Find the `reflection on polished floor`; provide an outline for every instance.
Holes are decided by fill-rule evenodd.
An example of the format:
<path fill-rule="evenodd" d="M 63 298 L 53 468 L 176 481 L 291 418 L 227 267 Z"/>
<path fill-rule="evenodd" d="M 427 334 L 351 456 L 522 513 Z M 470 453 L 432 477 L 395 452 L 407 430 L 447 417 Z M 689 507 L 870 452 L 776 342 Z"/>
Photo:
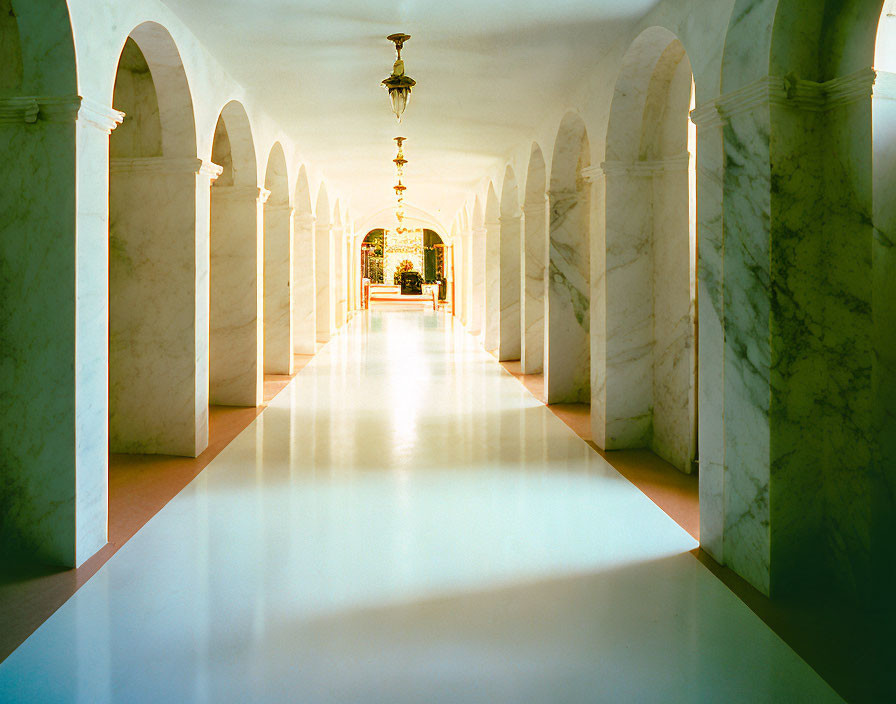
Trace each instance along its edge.
<path fill-rule="evenodd" d="M 458 326 L 440 312 L 370 312 L 357 316 L 292 382 L 256 420 L 0 667 L 0 701 L 81 702 L 127 701 L 474 702 L 823 702 L 840 700 L 824 682 L 689 553 L 696 542 L 516 382 Z"/>

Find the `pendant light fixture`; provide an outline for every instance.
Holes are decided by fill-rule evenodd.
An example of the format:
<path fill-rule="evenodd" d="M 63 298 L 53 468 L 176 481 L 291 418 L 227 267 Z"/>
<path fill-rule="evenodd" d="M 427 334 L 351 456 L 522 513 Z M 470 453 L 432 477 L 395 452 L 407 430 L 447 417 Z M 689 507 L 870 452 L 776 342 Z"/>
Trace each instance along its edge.
<path fill-rule="evenodd" d="M 416 85 L 416 81 L 405 74 L 405 69 L 401 54 L 404 43 L 410 39 L 409 35 L 398 33 L 386 37 L 396 45 L 397 60 L 394 64 L 392 75 L 382 81 L 382 85 L 386 87 L 389 93 L 393 111 L 399 123 L 409 101 L 411 89 Z"/>

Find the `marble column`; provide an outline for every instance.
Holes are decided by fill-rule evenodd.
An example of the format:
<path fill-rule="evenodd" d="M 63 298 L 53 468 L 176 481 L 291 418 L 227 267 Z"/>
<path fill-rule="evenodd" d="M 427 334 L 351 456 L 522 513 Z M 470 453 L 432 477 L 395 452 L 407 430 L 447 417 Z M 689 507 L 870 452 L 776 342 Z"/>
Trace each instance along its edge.
<path fill-rule="evenodd" d="M 489 352 L 497 350 L 499 346 L 500 328 L 500 310 L 501 302 L 500 297 L 501 271 L 500 220 L 485 220 L 485 265 L 483 346 Z"/>
<path fill-rule="evenodd" d="M 524 245 L 519 253 L 522 271 L 521 276 L 521 369 L 523 374 L 537 374 L 543 372 L 544 348 L 545 276 L 547 248 L 547 202 L 543 201 L 539 203 L 527 204 L 524 210 Z"/>
<path fill-rule="evenodd" d="M 588 403 L 590 399 L 590 283 L 590 241 L 588 229 L 588 199 L 580 192 L 586 187 L 583 182 L 577 190 L 550 192 L 550 213 L 547 296 L 545 326 L 546 341 L 544 374 L 545 394 L 548 403 Z"/>
<path fill-rule="evenodd" d="M 331 278 L 334 270 L 334 261 L 333 242 L 330 223 L 317 223 L 315 229 L 315 275 L 317 290 L 316 297 L 317 317 L 317 341 L 327 343 L 335 332 L 335 312 L 334 289 Z"/>
<path fill-rule="evenodd" d="M 220 168 L 196 158 L 116 158 L 110 161 L 110 206 L 109 417 L 110 449 L 114 452 L 198 456 L 208 444 L 208 354 L 210 181 L 220 173 Z"/>
<path fill-rule="evenodd" d="M 267 203 L 264 209 L 264 372 L 271 374 L 290 374 L 293 368 L 292 347 L 292 306 L 291 283 L 293 249 L 293 209 L 287 205 L 274 205 Z"/>
<path fill-rule="evenodd" d="M 263 399 L 262 341 L 263 337 L 263 208 L 269 192 L 260 187 L 214 186 L 211 192 L 209 375 L 209 402 L 213 405 L 240 406 L 258 406 Z"/>
<path fill-rule="evenodd" d="M 500 361 L 519 360 L 521 355 L 521 313 L 520 309 L 521 291 L 521 216 L 516 215 L 502 215 L 500 219 L 500 239 L 499 302 L 500 306 L 498 355 Z"/>
<path fill-rule="evenodd" d="M 109 134 L 123 119 L 122 113 L 86 99 L 67 97 L 0 97 L 0 260 L 3 264 L 0 336 L 0 462 L 0 551 L 38 562 L 77 567 L 106 543 L 108 442 L 107 427 L 108 179 L 107 173 Z"/>
<path fill-rule="evenodd" d="M 473 264 L 473 239 L 471 230 L 467 230 L 462 233 L 463 251 L 461 282 L 462 280 L 463 297 L 462 310 L 463 314 L 462 319 L 464 325 L 471 331 L 473 316 L 473 274 L 472 270 Z"/>
<path fill-rule="evenodd" d="M 701 107 L 692 112 L 692 121 L 698 126 L 697 201 L 698 235 L 698 379 L 698 444 L 701 546 L 721 564 L 725 564 L 724 543 L 725 507 L 725 461 L 724 303 L 723 257 L 724 253 L 723 202 L 724 163 L 723 122 L 714 104 L 710 103 L 708 108 Z"/>
<path fill-rule="evenodd" d="M 332 281 L 334 293 L 335 319 L 336 329 L 341 327 L 346 323 L 347 309 L 346 284 L 347 277 L 344 227 L 336 224 L 332 229 L 333 251 L 334 255 Z"/>
<path fill-rule="evenodd" d="M 468 330 L 473 335 L 481 335 L 484 330 L 486 283 L 486 228 L 474 228 L 471 233 L 472 244 L 471 251 L 472 306 L 471 324 Z"/>
<path fill-rule="evenodd" d="M 896 232 L 896 95 L 896 74 L 877 70 L 873 96 L 874 137 L 873 142 L 873 215 L 875 234 L 872 251 L 873 273 L 873 355 L 872 386 L 874 390 L 873 409 L 874 416 L 873 441 L 877 446 L 870 493 L 874 498 L 871 514 L 871 554 L 886 555 L 896 543 L 896 432 L 896 311 L 896 249 L 891 233 Z M 876 559 L 874 598 L 889 598 L 896 580 L 896 566 L 891 559 Z"/>
<path fill-rule="evenodd" d="M 315 219 L 312 213 L 296 213 L 293 218 L 294 228 L 292 291 L 293 301 L 293 351 L 297 354 L 314 354 L 316 350 L 316 298 L 317 292 L 315 268 Z"/>

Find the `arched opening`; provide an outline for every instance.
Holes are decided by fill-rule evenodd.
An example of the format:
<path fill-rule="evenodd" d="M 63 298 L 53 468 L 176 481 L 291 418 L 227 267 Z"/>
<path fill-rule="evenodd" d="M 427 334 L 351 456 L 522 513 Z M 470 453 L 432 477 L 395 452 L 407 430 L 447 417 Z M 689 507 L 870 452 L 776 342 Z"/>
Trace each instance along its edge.
<path fill-rule="evenodd" d="M 293 301 L 293 346 L 295 354 L 310 355 L 316 352 L 316 295 L 314 218 L 312 210 L 311 190 L 304 164 L 300 169 L 295 190 L 294 202 L 293 269 L 292 285 Z"/>
<path fill-rule="evenodd" d="M 385 229 L 379 228 L 367 233 L 362 241 L 361 250 L 361 278 L 369 280 L 371 284 L 384 284 L 384 249 Z"/>
<path fill-rule="evenodd" d="M 261 220 L 263 198 L 258 187 L 256 153 L 248 117 L 242 105 L 231 101 L 221 112 L 215 130 L 211 160 L 224 169 L 211 188 L 210 230 L 209 359 L 209 402 L 213 405 L 238 406 L 257 406 L 263 401 L 263 371 L 258 352 L 262 333 L 262 281 L 260 276 L 262 235 Z"/>
<path fill-rule="evenodd" d="M 334 291 L 331 280 L 334 266 L 334 258 L 331 231 L 331 220 L 329 200 L 325 186 L 321 184 L 316 202 L 315 212 L 316 216 L 315 237 L 315 273 L 317 289 L 316 299 L 317 313 L 317 341 L 325 343 L 329 341 L 335 330 Z"/>
<path fill-rule="evenodd" d="M 497 353 L 500 341 L 500 306 L 501 280 L 500 265 L 501 261 L 500 230 L 500 204 L 494 185 L 490 182 L 488 187 L 484 214 L 485 262 L 483 340 L 483 346 L 487 351 Z"/>
<path fill-rule="evenodd" d="M 682 471 L 690 473 L 694 467 L 697 428 L 696 281 L 696 131 L 688 116 L 694 104 L 694 85 L 690 63 L 682 43 L 666 29 L 654 28 L 643 33 L 633 44 L 625 58 L 612 103 L 607 145 L 606 178 L 606 338 L 604 390 L 604 442 L 606 449 L 647 447 Z"/>
<path fill-rule="evenodd" d="M 208 435 L 207 298 L 207 231 L 199 225 L 197 189 L 204 178 L 204 189 L 218 171 L 197 158 L 192 101 L 182 62 L 171 37 L 161 25 L 147 23 L 134 30 L 123 46 L 115 79 L 113 105 L 126 114 L 123 124 L 111 135 L 109 186 L 109 444 L 111 452 L 196 456 L 206 447 Z"/>
<path fill-rule="evenodd" d="M 446 300 L 447 296 L 446 261 L 446 245 L 441 236 L 433 230 L 424 228 L 423 233 L 423 280 L 425 284 L 439 285 L 438 298 L 442 301 Z"/>
<path fill-rule="evenodd" d="M 590 166 L 590 147 L 584 123 L 578 115 L 569 112 L 562 120 L 554 147 L 550 183 L 550 210 L 547 299 L 545 309 L 545 340 L 544 385 L 547 403 L 590 403 L 590 185 L 582 174 Z"/>
<path fill-rule="evenodd" d="M 512 167 L 506 166 L 500 204 L 500 268 L 499 277 L 500 321 L 498 355 L 499 361 L 519 360 L 521 355 L 521 325 L 520 310 L 521 288 L 521 217 L 517 182 Z"/>
<path fill-rule="evenodd" d="M 270 194 L 264 207 L 264 368 L 265 374 L 290 375 L 293 369 L 292 346 L 292 299 L 290 291 L 292 267 L 292 210 L 290 199 L 287 163 L 283 149 L 279 142 L 274 144 L 269 155 L 265 179 L 265 188 Z"/>
<path fill-rule="evenodd" d="M 522 257 L 522 270 L 523 289 L 521 297 L 521 370 L 523 374 L 538 374 L 543 372 L 544 350 L 545 283 L 548 213 L 546 188 L 546 168 L 542 152 L 538 144 L 532 144 L 525 186 L 524 217 L 524 253 Z"/>

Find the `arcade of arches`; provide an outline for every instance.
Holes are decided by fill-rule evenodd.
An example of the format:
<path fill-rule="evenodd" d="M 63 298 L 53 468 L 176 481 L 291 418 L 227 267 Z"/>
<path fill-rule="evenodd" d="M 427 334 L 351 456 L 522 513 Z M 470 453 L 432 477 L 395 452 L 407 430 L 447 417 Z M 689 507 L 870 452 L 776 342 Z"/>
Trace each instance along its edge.
<path fill-rule="evenodd" d="M 25 701 L 81 700 L 133 700 L 135 656 L 118 653 L 115 614 L 187 610 L 192 626 L 128 621 L 129 636 L 191 656 L 157 663 L 167 700 L 277 700 L 280 690 L 257 674 L 276 672 L 317 702 L 390 698 L 359 669 L 344 679 L 253 664 L 237 643 L 302 659 L 308 643 L 338 633 L 331 655 L 354 662 L 367 641 L 402 654 L 390 701 L 417 701 L 438 680 L 449 701 L 482 700 L 464 670 L 492 684 L 485 701 L 518 701 L 629 701 L 883 701 L 895 697 L 896 463 L 896 0 L 759 0 L 559 1 L 556 18 L 537 10 L 524 22 L 512 7 L 451 9 L 427 0 L 414 10 L 366 10 L 359 3 L 328 15 L 300 1 L 292 11 L 308 28 L 307 65 L 262 78 L 252 62 L 286 40 L 260 20 L 278 4 L 251 0 L 240 9 L 201 0 L 0 0 L 0 555 L 0 614 L 12 624 L 0 646 L 0 701 Z M 385 163 L 395 125 L 377 85 L 348 53 L 354 41 L 389 68 L 388 45 L 360 37 L 355 20 L 414 35 L 405 60 L 425 67 L 400 129 L 407 132 L 407 219 L 395 220 L 388 181 L 370 155 Z M 506 77 L 480 94 L 443 67 L 463 13 L 484 27 L 510 27 L 489 62 L 508 62 Z M 299 113 L 270 84 L 314 74 L 326 64 L 356 95 L 333 94 L 333 130 L 310 98 Z M 133 589 L 156 578 L 182 539 L 190 560 L 179 607 Z M 256 37 L 231 56 L 210 33 L 214 11 Z M 538 619 L 569 628 L 530 635 L 513 603 L 543 610 Z M 619 678 L 587 663 L 612 660 L 623 641 L 636 662 Z M 527 40 L 532 26 L 547 36 L 568 33 L 569 51 Z M 453 73 L 482 76 L 483 57 L 464 56 Z M 233 599 L 255 605 L 219 632 Z M 580 634 L 568 600 L 583 610 L 593 639 Z M 483 622 L 502 630 L 480 658 Z M 291 578 L 303 607 L 271 585 Z M 390 617 L 398 620 L 396 642 L 379 640 Z M 218 584 L 232 557 L 238 586 Z M 108 669 L 97 686 L 90 668 L 102 658 Z M 611 695 L 589 690 L 598 671 Z M 288 569 L 270 557 L 279 551 L 294 557 Z M 233 643 L 238 653 L 221 654 L 218 639 Z M 520 662 L 537 656 L 541 677 Z M 432 636 L 406 625 L 419 616 Z"/>

